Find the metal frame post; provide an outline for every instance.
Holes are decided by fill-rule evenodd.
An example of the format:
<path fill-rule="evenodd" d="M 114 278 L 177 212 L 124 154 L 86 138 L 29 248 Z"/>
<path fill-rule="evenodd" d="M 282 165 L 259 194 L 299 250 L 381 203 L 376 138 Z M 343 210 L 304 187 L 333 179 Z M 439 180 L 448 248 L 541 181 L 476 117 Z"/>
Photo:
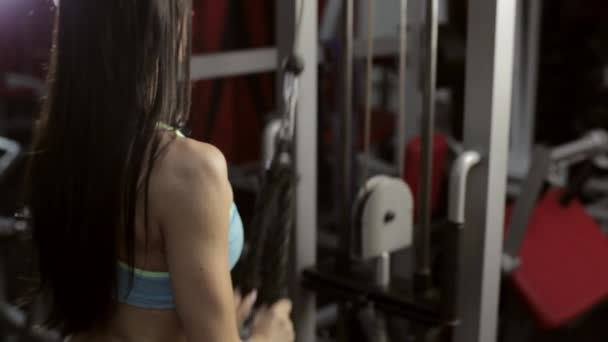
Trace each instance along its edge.
<path fill-rule="evenodd" d="M 297 39 L 295 49 L 304 62 L 305 68 L 300 77 L 300 96 L 298 100 L 295 133 L 295 144 L 296 166 L 299 179 L 296 192 L 296 220 L 293 247 L 290 293 L 294 301 L 293 317 L 296 330 L 296 341 L 309 342 L 315 341 L 315 326 L 316 312 L 314 295 L 300 287 L 300 279 L 303 269 L 316 265 L 317 219 L 317 102 L 318 21 L 318 5 L 316 1 L 298 0 L 276 0 L 277 61 L 278 65 L 292 52 L 294 35 L 296 31 Z M 282 76 L 280 72 L 276 74 L 277 94 L 282 94 Z M 281 96 L 277 96 L 277 108 L 284 108 Z M 304 11 L 300 16 L 299 10 Z"/>
<path fill-rule="evenodd" d="M 536 99 L 538 79 L 539 47 L 541 31 L 542 9 L 542 0 L 519 0 L 517 6 L 517 16 L 515 54 L 515 65 L 513 87 L 513 99 L 509 164 L 509 177 L 521 181 L 525 178 L 530 164 L 530 158 L 534 141 L 534 134 L 536 111 Z"/>
<path fill-rule="evenodd" d="M 459 310 L 462 320 L 455 333 L 455 340 L 459 342 L 487 342 L 496 341 L 500 287 L 500 272 L 502 249 L 506 186 L 514 54 L 516 0 L 469 0 L 466 78 L 464 139 L 465 150 L 479 151 L 483 157 L 481 163 L 472 171 L 467 189 L 466 212 L 461 259 L 462 270 L 459 282 Z"/>

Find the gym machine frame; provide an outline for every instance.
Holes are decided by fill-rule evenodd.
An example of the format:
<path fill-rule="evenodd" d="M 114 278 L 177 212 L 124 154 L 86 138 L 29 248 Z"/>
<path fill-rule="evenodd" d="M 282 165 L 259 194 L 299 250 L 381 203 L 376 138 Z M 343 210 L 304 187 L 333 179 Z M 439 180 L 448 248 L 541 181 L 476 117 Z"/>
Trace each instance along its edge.
<path fill-rule="evenodd" d="M 536 99 L 538 82 L 541 27 L 543 0 L 519 0 L 517 4 L 515 47 L 515 56 L 511 121 L 510 144 L 508 171 L 509 179 L 508 190 L 509 194 L 519 194 L 521 186 L 526 177 L 530 162 L 534 141 L 534 123 L 536 115 Z"/>
<path fill-rule="evenodd" d="M 462 268 L 459 285 L 459 314 L 462 323 L 456 329 L 455 341 L 461 342 L 470 341 L 495 341 L 497 337 L 498 309 L 500 290 L 500 272 L 503 238 L 504 215 L 513 75 L 516 8 L 517 1 L 507 0 L 469 0 L 465 104 L 464 149 L 479 151 L 482 161 L 471 173 L 467 191 L 462 250 L 460 257 Z"/>
<path fill-rule="evenodd" d="M 462 225 L 460 251 L 457 259 L 460 267 L 455 306 L 458 321 L 454 323 L 454 341 L 495 341 L 497 336 L 498 310 L 504 209 L 506 189 L 509 131 L 513 78 L 516 2 L 508 0 L 470 0 L 469 4 L 464 139 L 465 154 L 459 157 L 461 171 L 470 171 L 468 182 L 453 181 L 455 189 L 460 185 L 464 192 L 451 194 L 453 198 L 462 200 L 463 206 L 455 206 L 450 211 L 450 218 L 458 225 Z M 407 317 L 412 320 L 432 326 L 442 323 L 437 308 L 429 307 L 394 292 L 362 286 L 330 273 L 313 268 L 306 270 L 305 281 L 308 288 L 321 291 L 343 301 L 368 300 L 382 311 Z M 316 246 L 312 244 L 303 250 L 314 251 Z M 347 56 L 345 65 L 349 65 L 351 56 Z M 458 175 L 458 167 L 454 174 Z"/>
<path fill-rule="evenodd" d="M 515 35 L 516 2 L 509 0 L 470 0 L 469 4 L 464 147 L 466 151 L 476 151 L 481 157 L 480 163 L 471 171 L 466 189 L 462 246 L 460 258 L 461 267 L 458 298 L 460 323 L 456 328 L 455 342 L 492 341 L 496 339 L 504 209 L 504 197 L 506 186 L 508 143 L 513 71 L 513 51 Z M 291 293 L 295 303 L 294 316 L 298 341 L 315 342 L 315 323 L 316 315 L 314 294 L 300 288 L 302 270 L 316 265 L 317 131 L 317 66 L 318 59 L 317 24 L 317 1 L 305 1 L 304 6 L 300 6 L 302 0 L 277 1 L 277 47 L 193 57 L 192 68 L 193 80 L 207 79 L 276 70 L 283 58 L 291 52 L 294 31 L 299 26 L 300 38 L 295 45 L 306 66 L 300 78 L 300 95 L 296 128 L 296 166 L 300 181 L 297 186 L 297 209 L 294 242 Z M 399 314 L 406 309 L 411 318 L 432 324 L 435 320 L 432 309 L 397 301 L 390 294 L 376 296 L 375 303 L 386 311 Z M 278 74 L 277 88 L 281 94 L 282 80 Z M 347 296 L 356 294 L 335 291 L 336 296 Z"/>

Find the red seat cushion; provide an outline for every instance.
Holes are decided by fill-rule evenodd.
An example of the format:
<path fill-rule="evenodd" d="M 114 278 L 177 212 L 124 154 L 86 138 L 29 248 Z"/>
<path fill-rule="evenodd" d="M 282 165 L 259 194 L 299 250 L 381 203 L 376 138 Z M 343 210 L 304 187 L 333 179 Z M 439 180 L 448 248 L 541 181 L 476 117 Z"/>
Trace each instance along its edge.
<path fill-rule="evenodd" d="M 608 240 L 595 222 L 586 212 L 581 203 L 576 200 L 567 208 L 560 206 L 559 201 L 561 190 L 550 190 L 538 204 L 531 218 L 526 237 L 520 250 L 521 266 L 513 273 L 512 282 L 523 296 L 544 328 L 556 328 L 562 326 L 588 310 L 608 296 Z M 512 211 L 508 207 L 507 217 Z"/>

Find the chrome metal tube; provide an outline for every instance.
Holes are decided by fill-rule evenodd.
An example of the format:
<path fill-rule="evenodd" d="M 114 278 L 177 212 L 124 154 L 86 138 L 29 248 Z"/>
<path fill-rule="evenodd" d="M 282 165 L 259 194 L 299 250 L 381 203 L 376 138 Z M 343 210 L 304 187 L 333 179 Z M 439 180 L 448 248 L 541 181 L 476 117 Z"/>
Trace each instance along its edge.
<path fill-rule="evenodd" d="M 344 257 L 348 257 L 350 252 L 351 242 L 351 229 L 350 225 L 351 211 L 351 191 L 353 175 L 352 174 L 352 165 L 353 141 L 352 132 L 353 90 L 353 54 L 354 34 L 353 30 L 354 22 L 354 0 L 346 0 L 343 8 L 344 12 L 344 49 L 343 78 L 343 94 L 342 113 L 343 117 L 342 136 L 343 147 L 341 159 L 342 163 L 342 195 L 340 199 L 341 207 L 341 217 L 342 229 L 340 242 L 342 251 Z"/>
<path fill-rule="evenodd" d="M 399 59 L 399 108 L 397 134 L 397 145 L 395 149 L 397 155 L 395 159 L 400 177 L 404 174 L 405 160 L 405 155 L 404 157 L 406 139 L 405 135 L 406 115 L 406 96 L 405 92 L 406 88 L 407 49 L 407 12 L 408 0 L 401 0 L 400 14 Z"/>
<path fill-rule="evenodd" d="M 435 116 L 435 103 L 437 64 L 438 18 L 438 0 L 427 0 L 426 19 L 426 54 L 427 60 L 425 64 L 425 73 L 426 81 L 424 87 L 424 96 L 421 138 L 422 136 L 422 165 L 419 210 L 420 226 L 419 224 L 417 244 L 416 248 L 417 252 L 417 264 L 416 271 L 417 275 L 423 279 L 430 280 L 431 272 L 430 264 L 431 206 L 432 180 L 433 154 L 433 147 Z"/>

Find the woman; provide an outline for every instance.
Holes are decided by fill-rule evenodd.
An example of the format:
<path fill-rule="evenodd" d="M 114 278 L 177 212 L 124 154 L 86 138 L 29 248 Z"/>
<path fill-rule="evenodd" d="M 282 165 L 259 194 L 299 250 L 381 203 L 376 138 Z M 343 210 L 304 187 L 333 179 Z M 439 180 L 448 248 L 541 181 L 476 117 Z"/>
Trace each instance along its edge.
<path fill-rule="evenodd" d="M 48 80 L 49 91 L 35 134 L 28 179 L 34 241 L 38 254 L 42 294 L 48 304 L 48 324 L 74 341 L 201 341 L 239 342 L 236 306 L 242 320 L 254 301 L 251 295 L 244 300 L 233 295 L 230 271 L 242 249 L 242 227 L 234 205 L 224 157 L 215 147 L 185 138 L 170 127 L 179 127 L 186 121 L 190 100 L 189 62 L 191 27 L 191 0 L 110 0 L 98 1 L 62 0 L 59 6 Z M 289 317 L 291 305 L 287 300 L 258 312 L 252 331 L 252 342 L 290 342 L 295 338 Z"/>

